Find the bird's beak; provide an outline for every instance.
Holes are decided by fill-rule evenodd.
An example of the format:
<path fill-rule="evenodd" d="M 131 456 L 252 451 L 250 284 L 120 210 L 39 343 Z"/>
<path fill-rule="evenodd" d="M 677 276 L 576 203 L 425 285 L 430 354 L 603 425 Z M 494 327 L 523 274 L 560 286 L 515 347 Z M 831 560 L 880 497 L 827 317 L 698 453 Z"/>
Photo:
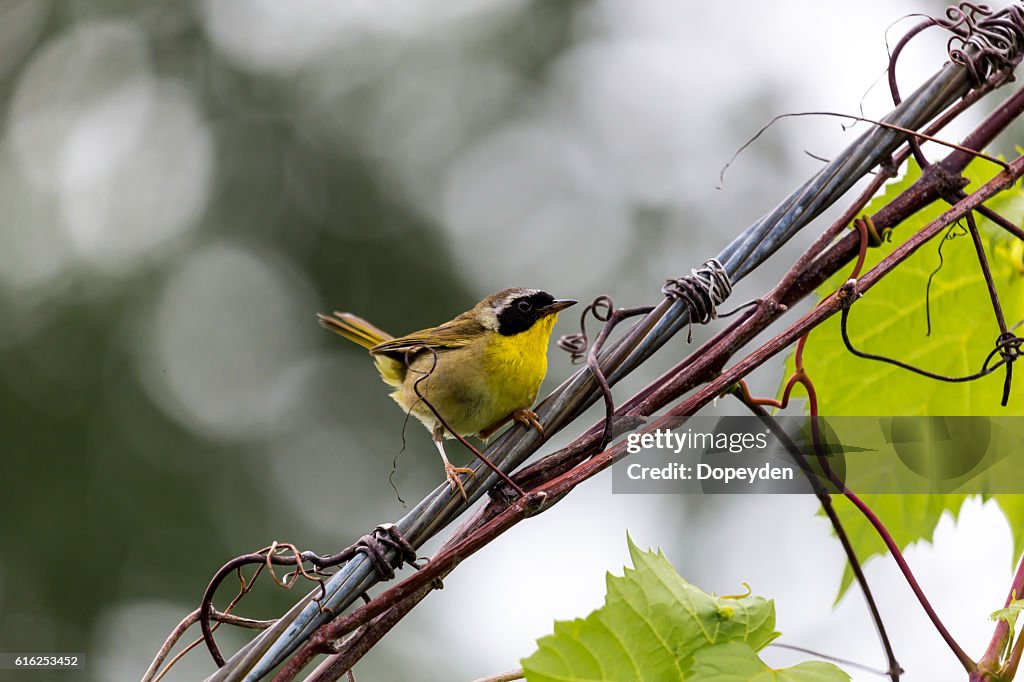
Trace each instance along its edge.
<path fill-rule="evenodd" d="M 567 299 L 556 299 L 550 304 L 540 309 L 542 316 L 545 316 L 557 313 L 576 304 L 577 300 Z"/>

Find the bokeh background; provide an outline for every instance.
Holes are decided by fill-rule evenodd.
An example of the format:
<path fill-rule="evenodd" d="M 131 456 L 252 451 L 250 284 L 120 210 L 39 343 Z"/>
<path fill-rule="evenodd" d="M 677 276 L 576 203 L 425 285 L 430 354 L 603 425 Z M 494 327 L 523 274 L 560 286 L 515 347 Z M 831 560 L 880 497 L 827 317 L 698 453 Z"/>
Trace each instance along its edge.
<path fill-rule="evenodd" d="M 361 351 L 316 327 L 315 312 L 350 309 L 397 333 L 438 323 L 499 288 L 528 285 L 585 301 L 606 292 L 624 306 L 652 302 L 663 280 L 701 263 L 818 168 L 856 135 L 832 119 L 794 119 L 777 125 L 741 155 L 718 190 L 719 169 L 774 114 L 811 109 L 884 114 L 885 33 L 903 14 L 942 11 L 940 2 L 686 2 L 679 0 L 448 0 L 444 2 L 345 0 L 0 0 L 0 651 L 86 653 L 81 680 L 137 680 L 172 626 L 197 604 L 210 575 L 228 558 L 279 540 L 327 553 L 405 511 L 388 481 L 401 444 L 402 419 Z M 883 668 L 872 626 L 856 589 L 832 608 L 844 557 L 810 498 L 614 496 L 603 476 L 465 563 L 357 667 L 358 679 L 452 682 L 513 669 L 557 618 L 582 616 L 602 603 L 604 571 L 622 572 L 627 529 L 640 546 L 662 546 L 683 576 L 710 592 L 740 593 L 742 580 L 776 601 L 783 641 Z M 944 518 L 931 546 L 912 548 L 907 556 L 953 633 L 975 654 L 984 648 L 1011 574 L 1010 534 L 996 509 L 973 502 L 956 523 Z M 958 679 L 954 663 L 890 562 L 875 559 L 867 568 L 909 681 Z M 405 501 L 417 500 L 441 480 L 428 434 L 412 425 L 394 479 Z M 942 65 L 945 41 L 938 34 L 916 41 L 899 67 L 906 90 Z M 774 282 L 810 231 L 737 288 L 736 301 L 756 295 Z M 297 598 L 267 583 L 244 602 L 247 615 L 270 618 Z M 688 349 L 680 337 L 616 391 L 623 398 Z M 199 680 L 213 669 L 205 653 L 195 652 L 168 679 Z M 552 349 L 549 388 L 574 371 L 564 354 Z M 754 390 L 774 392 L 781 370 L 777 363 L 756 373 Z M 765 659 L 781 666 L 807 656 L 770 648 Z M 244 639 L 220 630 L 229 650 Z M 575 330 L 573 314 L 560 323 L 560 334 Z M 948 133 L 954 139 L 982 108 Z M 858 681 L 878 676 L 848 667 Z"/>

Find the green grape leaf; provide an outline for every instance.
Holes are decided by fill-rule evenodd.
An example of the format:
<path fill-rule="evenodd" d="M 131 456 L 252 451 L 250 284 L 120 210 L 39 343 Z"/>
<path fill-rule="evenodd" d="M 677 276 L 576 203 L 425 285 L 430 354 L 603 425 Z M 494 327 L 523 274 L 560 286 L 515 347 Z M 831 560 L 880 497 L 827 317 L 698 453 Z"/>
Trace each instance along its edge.
<path fill-rule="evenodd" d="M 521 661 L 528 682 L 664 681 L 689 680 L 696 654 L 711 646 L 731 642 L 741 643 L 752 652 L 760 649 L 776 638 L 774 602 L 757 596 L 720 597 L 706 593 L 685 581 L 661 553 L 640 551 L 629 539 L 629 551 L 634 567 L 625 569 L 622 577 L 607 575 L 605 605 L 582 619 L 555 622 L 554 633 L 538 640 L 536 652 Z"/>
<path fill-rule="evenodd" d="M 993 620 L 1002 620 L 1009 624 L 1011 631 L 1014 629 L 1016 620 L 1024 607 L 1024 600 L 1013 600 L 1007 607 L 998 610 L 992 613 L 990 617 Z"/>
<path fill-rule="evenodd" d="M 976 372 L 994 345 L 999 332 L 971 238 L 965 229 L 954 225 L 943 237 L 925 245 L 863 296 L 850 311 L 849 332 L 855 346 L 862 350 L 891 357 L 940 374 L 962 376 Z M 857 358 L 848 352 L 841 340 L 838 314 L 811 333 L 804 354 L 804 365 L 817 390 L 820 416 L 1018 416 L 1024 414 L 1024 391 L 1013 390 L 1007 408 L 1000 407 L 1003 378 L 1001 370 L 974 382 L 946 383 L 925 378 L 889 364 Z M 946 511 L 956 517 L 966 496 L 962 494 L 861 495 L 885 524 L 901 549 L 917 541 L 930 541 L 937 522 Z M 1008 326 L 1024 319 L 1024 245 L 980 215 L 976 217 Z M 873 529 L 852 505 L 837 502 L 836 509 L 862 562 L 887 550 Z M 1018 184 L 985 204 L 1018 225 L 1024 223 L 1024 194 Z M 1014 495 L 993 495 L 1014 529 L 1015 557 L 1024 545 L 1024 504 Z M 912 163 L 903 179 L 891 183 L 863 212 L 872 215 L 921 176 Z M 907 238 L 948 208 L 939 202 L 899 224 L 892 236 Z M 977 160 L 968 167 L 969 192 L 990 178 L 1000 169 L 991 162 Z M 857 476 L 886 476 L 882 471 L 858 471 L 856 457 L 848 460 L 847 479 L 855 493 Z M 864 272 L 893 250 L 896 244 L 868 250 Z M 831 295 L 850 275 L 842 271 L 818 289 L 819 296 Z M 837 598 L 838 602 L 854 577 L 847 566 Z M 836 433 L 839 442 L 856 442 L 857 434 Z M 787 375 L 795 368 L 790 356 Z M 931 277 L 930 295 L 925 294 Z"/>
<path fill-rule="evenodd" d="M 686 678 L 688 682 L 849 682 L 850 676 L 833 664 L 816 661 L 803 662 L 795 666 L 783 669 L 773 669 L 764 664 L 749 645 L 737 642 L 730 642 L 704 648 L 695 653 L 692 671 Z"/>

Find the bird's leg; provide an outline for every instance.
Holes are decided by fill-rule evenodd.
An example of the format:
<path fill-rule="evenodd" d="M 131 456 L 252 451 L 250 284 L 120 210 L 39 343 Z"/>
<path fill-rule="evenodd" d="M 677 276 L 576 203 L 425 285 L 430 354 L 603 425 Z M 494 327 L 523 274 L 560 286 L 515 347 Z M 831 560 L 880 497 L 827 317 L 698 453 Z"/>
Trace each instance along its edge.
<path fill-rule="evenodd" d="M 520 409 L 511 413 L 492 425 L 481 431 L 476 435 L 483 440 L 488 440 L 496 431 L 509 422 L 513 420 L 534 428 L 543 436 L 544 432 L 543 427 L 539 422 L 537 415 L 532 410 L 526 409 Z"/>
<path fill-rule="evenodd" d="M 477 436 L 482 440 L 486 441 L 499 429 L 513 419 L 513 414 L 510 413 L 503 418 L 486 428 L 478 432 Z"/>
<path fill-rule="evenodd" d="M 458 478 L 458 474 L 467 474 L 471 476 L 475 475 L 474 469 L 466 467 L 456 467 L 451 464 L 447 457 L 443 446 L 444 430 L 444 426 L 438 423 L 432 431 L 433 439 L 442 459 L 447 481 L 452 490 L 457 489 L 468 504 L 468 499 L 462 483 Z"/>

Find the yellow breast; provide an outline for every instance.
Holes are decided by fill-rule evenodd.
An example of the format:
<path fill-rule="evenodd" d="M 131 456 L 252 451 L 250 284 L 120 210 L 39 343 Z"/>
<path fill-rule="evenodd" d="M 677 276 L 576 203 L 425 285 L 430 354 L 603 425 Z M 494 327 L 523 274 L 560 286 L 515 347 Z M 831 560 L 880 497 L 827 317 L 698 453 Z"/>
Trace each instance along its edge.
<path fill-rule="evenodd" d="M 485 356 L 486 371 L 495 410 L 506 409 L 506 413 L 532 406 L 547 371 L 547 350 L 551 332 L 557 316 L 551 315 L 540 320 L 526 331 L 510 336 L 505 336 L 495 333 L 489 335 Z"/>

